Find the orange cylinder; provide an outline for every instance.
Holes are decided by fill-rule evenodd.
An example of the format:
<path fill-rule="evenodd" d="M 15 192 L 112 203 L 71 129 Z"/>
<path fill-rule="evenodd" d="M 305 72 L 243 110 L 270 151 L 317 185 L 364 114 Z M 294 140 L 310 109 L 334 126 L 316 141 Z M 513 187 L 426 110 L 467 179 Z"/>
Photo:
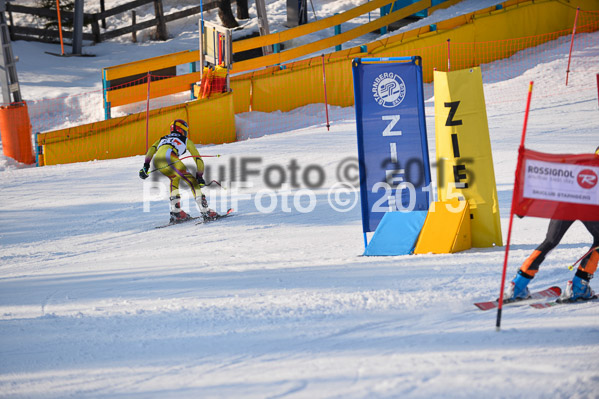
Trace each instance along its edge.
<path fill-rule="evenodd" d="M 31 126 L 26 102 L 22 102 L 0 107 L 0 132 L 3 151 L 4 155 L 26 164 L 31 164 L 35 163 L 35 158 L 31 138 Z"/>
<path fill-rule="evenodd" d="M 206 67 L 204 70 L 202 81 L 202 93 L 201 98 L 208 98 L 211 92 L 212 81 L 213 77 L 211 69 Z"/>
<path fill-rule="evenodd" d="M 211 93 L 221 93 L 226 91 L 226 79 L 228 71 L 227 69 L 220 66 L 216 66 L 214 73 L 214 77 L 212 82 Z"/>

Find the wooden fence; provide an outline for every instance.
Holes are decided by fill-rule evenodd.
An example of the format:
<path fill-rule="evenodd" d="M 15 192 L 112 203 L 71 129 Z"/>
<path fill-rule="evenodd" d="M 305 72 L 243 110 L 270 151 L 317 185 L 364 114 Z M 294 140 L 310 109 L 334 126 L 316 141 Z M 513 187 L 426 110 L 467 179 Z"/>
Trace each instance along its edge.
<path fill-rule="evenodd" d="M 137 31 L 157 26 L 158 39 L 166 40 L 166 23 L 193 15 L 200 14 L 202 9 L 205 11 L 217 8 L 217 0 L 205 0 L 203 6 L 195 6 L 166 15 L 163 14 L 162 0 L 135 0 L 98 13 L 84 13 L 84 26 L 91 26 L 91 32 L 83 32 L 83 40 L 92 41 L 97 43 L 130 33 L 134 35 Z M 39 27 L 14 25 L 13 13 L 21 13 L 49 19 L 56 19 L 56 10 L 34 7 L 23 6 L 7 2 L 6 8 L 9 18 L 9 31 L 11 40 L 18 40 L 37 41 L 55 43 L 59 42 L 60 32 L 56 29 L 44 29 Z M 133 20 L 133 24 L 108 31 L 101 31 L 100 26 L 105 27 L 105 19 L 133 10 L 138 7 L 154 3 L 155 18 L 137 23 Z M 61 18 L 63 25 L 72 23 L 75 13 L 61 10 Z M 66 38 L 72 38 L 73 32 L 63 32 Z"/>

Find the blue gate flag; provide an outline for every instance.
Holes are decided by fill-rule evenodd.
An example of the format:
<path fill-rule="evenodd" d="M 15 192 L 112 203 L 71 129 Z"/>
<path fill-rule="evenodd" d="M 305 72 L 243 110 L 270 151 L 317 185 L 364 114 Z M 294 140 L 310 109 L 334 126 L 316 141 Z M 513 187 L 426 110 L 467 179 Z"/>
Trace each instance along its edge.
<path fill-rule="evenodd" d="M 407 212 L 428 210 L 432 192 L 424 107 L 421 58 L 416 56 L 410 57 L 376 58 L 356 58 L 352 63 L 360 174 L 360 189 L 363 229 L 364 233 L 374 231 L 386 212 L 395 211 Z"/>

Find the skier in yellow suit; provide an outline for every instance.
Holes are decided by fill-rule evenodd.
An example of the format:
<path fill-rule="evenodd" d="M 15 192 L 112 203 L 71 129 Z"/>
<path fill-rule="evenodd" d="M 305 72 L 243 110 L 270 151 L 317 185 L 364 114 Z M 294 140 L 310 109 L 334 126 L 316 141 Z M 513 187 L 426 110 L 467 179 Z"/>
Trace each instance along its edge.
<path fill-rule="evenodd" d="M 193 142 L 188 137 L 188 125 L 183 119 L 177 119 L 172 122 L 169 134 L 158 139 L 149 149 L 146 155 L 143 167 L 139 172 L 140 178 L 147 179 L 152 157 L 156 169 L 169 178 L 170 182 L 170 223 L 177 223 L 191 218 L 180 206 L 179 184 L 182 179 L 190 188 L 204 218 L 214 218 L 218 216 L 214 211 L 208 208 L 206 197 L 200 190 L 206 184 L 203 178 L 204 163 Z M 195 177 L 190 173 L 179 157 L 188 151 L 194 157 L 197 168 Z"/>

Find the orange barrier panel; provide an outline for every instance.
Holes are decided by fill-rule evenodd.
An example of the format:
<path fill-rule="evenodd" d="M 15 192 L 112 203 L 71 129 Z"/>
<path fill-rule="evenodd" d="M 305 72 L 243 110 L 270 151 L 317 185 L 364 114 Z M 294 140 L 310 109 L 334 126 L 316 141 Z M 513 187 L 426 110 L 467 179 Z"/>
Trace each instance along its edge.
<path fill-rule="evenodd" d="M 26 103 L 22 102 L 0 107 L 0 131 L 4 156 L 5 155 L 19 162 L 27 164 L 31 164 L 35 163 L 35 158 L 31 138 L 31 126 L 27 107 Z"/>

